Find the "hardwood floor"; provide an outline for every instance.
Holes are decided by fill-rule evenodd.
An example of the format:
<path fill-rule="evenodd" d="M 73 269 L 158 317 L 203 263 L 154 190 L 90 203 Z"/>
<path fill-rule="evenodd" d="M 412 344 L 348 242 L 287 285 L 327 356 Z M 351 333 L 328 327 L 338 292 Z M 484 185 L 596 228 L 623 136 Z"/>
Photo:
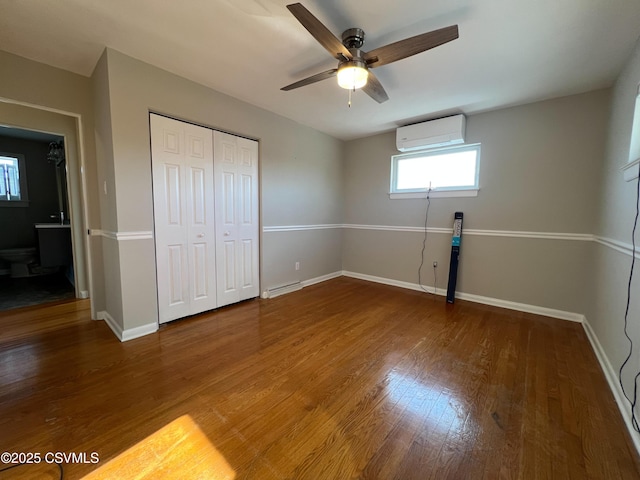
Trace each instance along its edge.
<path fill-rule="evenodd" d="M 90 321 L 88 300 L 0 314 L 0 452 L 98 452 L 100 463 L 64 463 L 64 479 L 81 478 L 185 414 L 191 418 L 240 479 L 563 479 L 640 479 L 639 461 L 612 395 L 580 324 L 458 301 L 448 306 L 443 298 L 342 277 L 270 300 L 254 300 L 166 325 L 158 333 L 120 344 L 103 321 Z M 59 478 L 55 465 L 29 465 L 0 473 L 0 478 Z"/>

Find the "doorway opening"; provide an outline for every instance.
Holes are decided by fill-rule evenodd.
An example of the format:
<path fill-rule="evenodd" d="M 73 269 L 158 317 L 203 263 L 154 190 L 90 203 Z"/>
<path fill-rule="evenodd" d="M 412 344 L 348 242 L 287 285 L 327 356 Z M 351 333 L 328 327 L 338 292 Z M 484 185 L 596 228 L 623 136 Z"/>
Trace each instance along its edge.
<path fill-rule="evenodd" d="M 0 238 L 0 310 L 4 310 L 75 298 L 76 294 L 71 228 L 72 216 L 69 210 L 69 193 L 65 139 L 62 135 L 6 126 L 0 126 L 0 214 L 0 230 L 4 233 Z"/>

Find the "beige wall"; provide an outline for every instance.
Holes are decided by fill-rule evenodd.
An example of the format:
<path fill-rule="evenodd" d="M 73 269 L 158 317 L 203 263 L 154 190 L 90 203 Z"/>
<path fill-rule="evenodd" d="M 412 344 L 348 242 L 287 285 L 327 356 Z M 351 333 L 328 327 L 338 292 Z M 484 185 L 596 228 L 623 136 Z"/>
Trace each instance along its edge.
<path fill-rule="evenodd" d="M 102 97 L 96 105 L 96 119 L 109 116 L 111 146 L 104 145 L 98 155 L 101 161 L 108 162 L 112 156 L 113 170 L 105 166 L 101 167 L 98 183 L 113 179 L 116 208 L 108 207 L 109 212 L 116 211 L 116 233 L 152 232 L 153 222 L 149 136 L 149 110 L 255 139 L 260 142 L 261 194 L 261 217 L 263 226 L 299 225 L 341 223 L 343 199 L 342 176 L 343 142 L 269 112 L 227 96 L 107 48 L 106 54 L 94 76 L 94 87 L 103 81 L 96 77 L 108 78 L 107 92 L 95 93 Z M 263 290 L 301 279 L 309 279 L 340 270 L 341 233 L 337 230 L 329 230 L 310 237 L 302 232 L 269 232 L 263 234 L 261 255 L 262 261 L 261 286 Z M 118 264 L 120 280 L 107 278 L 106 291 L 121 292 L 122 311 L 108 312 L 124 330 L 157 322 L 157 312 L 154 247 L 152 238 L 135 240 L 117 241 L 117 245 L 104 250 L 105 264 Z M 110 137 L 106 126 L 102 131 L 100 144 Z M 301 262 L 301 271 L 294 271 L 295 261 Z"/>
<path fill-rule="evenodd" d="M 108 231 L 117 231 L 117 221 L 115 203 L 115 182 L 112 125 L 107 58 L 106 51 L 98 61 L 91 78 L 92 95 L 94 115 L 94 132 L 96 148 L 96 181 L 98 188 L 96 194 L 99 211 L 101 229 Z M 105 193 L 105 182 L 107 191 Z"/>
<path fill-rule="evenodd" d="M 2 73 L 0 77 L 0 97 L 32 105 L 65 112 L 69 112 L 79 116 L 81 123 L 80 127 L 83 149 L 85 172 L 85 180 L 87 184 L 86 194 L 88 199 L 88 215 L 91 228 L 97 228 L 99 224 L 99 215 L 95 179 L 95 149 L 93 131 L 93 108 L 91 82 L 88 78 L 4 52 L 0 50 L 0 65 Z"/>
<path fill-rule="evenodd" d="M 599 222 L 597 226 L 597 233 L 603 236 L 630 243 L 631 226 L 630 220 L 635 214 L 635 182 L 624 182 L 620 168 L 627 164 L 629 156 L 629 149 L 636 94 L 640 83 L 640 43 L 639 43 L 613 88 L 611 116 L 608 128 L 606 159 L 601 172 L 602 195 L 599 202 L 600 208 Z"/>
<path fill-rule="evenodd" d="M 474 115 L 467 117 L 466 143 L 482 143 L 479 196 L 474 198 L 432 199 L 429 226 L 436 227 L 449 227 L 456 209 L 465 212 L 465 228 L 545 232 L 592 233 L 595 227 L 599 185 L 598 178 L 602 160 L 610 94 L 609 89 L 567 97 Z M 345 223 L 358 224 L 421 226 L 424 220 L 424 199 L 389 200 L 390 156 L 400 153 L 395 148 L 395 131 L 347 142 L 345 172 Z"/>
<path fill-rule="evenodd" d="M 270 283 L 267 288 L 289 285 L 296 282 L 302 282 L 326 275 L 342 271 L 342 239 L 341 230 L 337 228 L 329 228 L 327 229 L 307 230 L 279 232 L 265 232 L 263 238 L 263 251 L 270 254 L 263 256 L 263 270 L 269 274 Z M 295 264 L 298 260 L 300 264 L 300 270 L 295 272 Z"/>
<path fill-rule="evenodd" d="M 96 190 L 95 195 L 100 218 L 100 234 L 92 234 L 91 240 L 101 254 L 95 260 L 94 269 L 100 272 L 102 285 L 100 302 L 96 302 L 97 312 L 107 312 L 123 331 L 124 329 L 119 245 L 112 233 L 117 232 L 116 183 L 113 158 L 113 143 L 111 109 L 109 91 L 109 75 L 106 51 L 98 61 L 91 78 L 92 95 L 94 116 L 95 155 L 96 161 Z"/>
<path fill-rule="evenodd" d="M 636 209 L 636 196 L 637 180 L 625 182 L 620 168 L 628 162 L 630 137 L 637 89 L 640 82 L 640 45 L 639 43 L 613 88 L 612 108 L 605 161 L 601 172 L 602 194 L 600 200 L 599 220 L 596 232 L 603 240 L 611 239 L 627 245 L 623 252 L 599 243 L 596 248 L 592 298 L 587 318 L 611 366 L 611 376 L 617 380 L 618 370 L 628 354 L 630 345 L 624 334 L 624 319 L 631 262 L 631 232 Z M 636 261 L 629 316 L 628 332 L 634 343 L 634 351 L 628 366 L 624 371 L 623 380 L 628 394 L 633 394 L 633 379 L 640 364 L 640 272 L 640 263 Z M 636 235 L 636 243 L 640 245 L 640 228 Z M 629 406 L 623 401 L 627 411 Z"/>
<path fill-rule="evenodd" d="M 595 92 L 468 116 L 466 139 L 468 143 L 481 143 L 480 192 L 476 198 L 437 198 L 430 200 L 429 228 L 451 228 L 454 211 L 464 211 L 464 229 L 472 230 L 463 236 L 458 291 L 514 302 L 577 313 L 585 313 L 585 293 L 591 278 L 590 242 L 579 240 L 544 239 L 515 236 L 513 232 L 569 234 L 591 234 L 596 226 L 600 170 L 604 149 L 610 97 L 609 89 Z M 345 173 L 345 223 L 359 225 L 419 227 L 424 226 L 426 199 L 389 200 L 390 156 L 396 153 L 394 132 L 348 142 L 346 148 Z M 423 235 L 418 232 L 345 229 L 343 243 L 344 270 L 417 284 Z M 427 238 L 426 261 L 423 282 L 433 287 L 433 260 L 438 261 L 438 287 L 446 288 L 450 250 L 450 234 L 430 233 Z M 473 230 L 502 232 L 503 236 L 472 235 Z"/>

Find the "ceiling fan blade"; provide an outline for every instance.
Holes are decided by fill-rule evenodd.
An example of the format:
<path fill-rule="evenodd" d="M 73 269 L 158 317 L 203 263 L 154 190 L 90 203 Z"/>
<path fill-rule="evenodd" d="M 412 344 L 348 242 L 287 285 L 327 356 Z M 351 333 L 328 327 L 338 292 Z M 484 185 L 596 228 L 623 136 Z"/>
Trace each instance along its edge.
<path fill-rule="evenodd" d="M 458 38 L 458 26 L 454 25 L 415 36 L 380 47 L 364 54 L 365 61 L 370 68 L 374 68 L 397 61 L 449 42 Z"/>
<path fill-rule="evenodd" d="M 300 3 L 286 5 L 289 10 L 296 18 L 322 46 L 335 58 L 340 60 L 344 57 L 351 59 L 352 57 L 348 49 L 310 12 Z"/>
<path fill-rule="evenodd" d="M 382 103 L 388 100 L 389 98 L 385 90 L 376 76 L 370 71 L 369 71 L 366 85 L 361 89 L 369 96 L 379 103 Z"/>
<path fill-rule="evenodd" d="M 281 88 L 282 91 L 287 91 L 301 87 L 311 84 L 333 77 L 337 74 L 337 69 L 332 69 L 327 71 L 316 74 Z"/>

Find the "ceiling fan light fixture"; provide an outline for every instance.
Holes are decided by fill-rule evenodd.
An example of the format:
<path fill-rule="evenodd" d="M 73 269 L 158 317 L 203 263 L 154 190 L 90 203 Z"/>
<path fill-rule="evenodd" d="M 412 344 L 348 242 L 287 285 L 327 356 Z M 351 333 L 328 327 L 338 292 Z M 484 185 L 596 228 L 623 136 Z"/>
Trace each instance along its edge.
<path fill-rule="evenodd" d="M 362 51 L 365 39 L 365 32 L 360 28 L 356 27 L 347 29 L 343 32 L 341 41 L 319 20 L 305 7 L 300 3 L 295 3 L 285 6 L 299 22 L 330 55 L 339 62 L 338 68 L 334 68 L 308 77 L 281 88 L 284 92 L 337 76 L 339 86 L 352 92 L 356 89 L 363 88 L 363 92 L 379 103 L 387 101 L 389 97 L 378 79 L 373 73 L 369 73 L 369 69 L 389 64 L 423 52 L 458 38 L 458 25 L 453 25 L 403 39 L 377 48 L 368 52 Z"/>
<path fill-rule="evenodd" d="M 368 77 L 368 71 L 362 61 L 354 60 L 342 63 L 339 67 L 337 74 L 337 79 L 339 86 L 345 89 L 353 90 L 361 88 L 366 85 Z"/>

